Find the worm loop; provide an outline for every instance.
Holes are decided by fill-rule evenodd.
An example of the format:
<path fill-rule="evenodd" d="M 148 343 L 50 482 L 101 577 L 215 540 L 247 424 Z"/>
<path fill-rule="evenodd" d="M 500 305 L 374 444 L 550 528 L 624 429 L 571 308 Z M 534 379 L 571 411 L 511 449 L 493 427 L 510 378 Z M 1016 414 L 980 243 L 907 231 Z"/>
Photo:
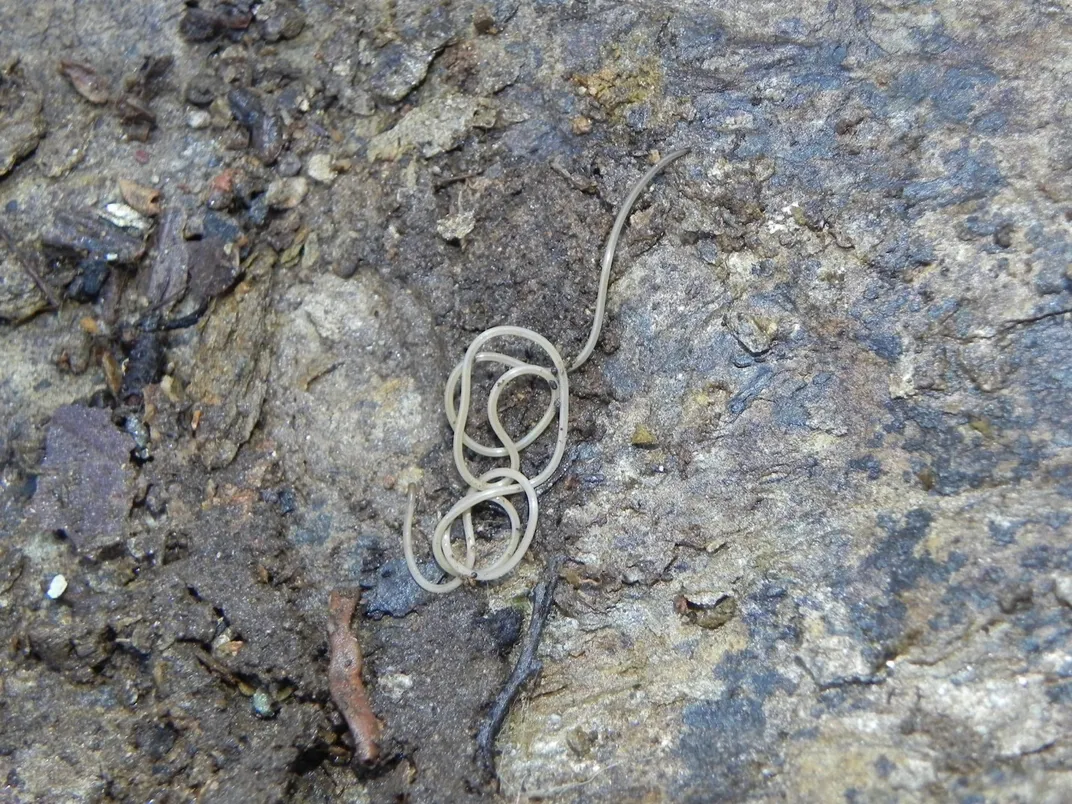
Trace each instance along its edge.
<path fill-rule="evenodd" d="M 547 339 L 532 330 L 516 326 L 493 326 L 476 337 L 449 376 L 443 393 L 446 415 L 453 432 L 453 455 L 456 467 L 468 487 L 466 494 L 439 520 L 431 540 L 434 562 L 450 579 L 438 583 L 425 577 L 417 565 L 413 547 L 413 524 L 417 491 L 411 483 L 408 489 L 408 506 L 403 528 L 403 548 L 408 568 L 419 586 L 433 593 L 448 593 L 466 581 L 493 581 L 510 572 L 522 559 L 533 540 L 539 513 L 537 489 L 554 475 L 564 455 L 568 428 L 569 400 L 569 372 L 579 369 L 589 359 L 597 343 L 603 323 L 611 270 L 620 236 L 634 203 L 650 182 L 670 163 L 689 152 L 685 149 L 672 152 L 657 162 L 632 188 L 621 207 L 605 246 L 592 328 L 584 348 L 568 369 L 559 351 Z M 548 388 L 548 403 L 540 418 L 522 437 L 515 439 L 507 431 L 498 412 L 501 396 L 513 382 L 530 377 L 540 381 Z M 484 445 L 466 432 L 472 401 L 474 367 L 487 363 L 501 365 L 505 370 L 490 389 L 486 407 L 487 421 L 499 445 Z M 471 511 L 485 502 L 499 507 L 509 520 L 509 531 L 500 550 L 492 561 L 478 569 L 475 531 Z M 555 429 L 554 449 L 542 469 L 531 478 L 521 471 L 521 454 L 554 425 Z M 491 342 L 503 339 L 520 340 L 540 349 L 547 359 L 545 364 L 528 362 L 487 347 Z M 470 468 L 467 452 L 508 462 L 508 466 L 493 468 L 478 475 Z M 465 541 L 463 556 L 454 551 L 452 528 L 460 518 Z M 524 529 L 517 508 L 508 498 L 524 495 L 526 505 Z"/>

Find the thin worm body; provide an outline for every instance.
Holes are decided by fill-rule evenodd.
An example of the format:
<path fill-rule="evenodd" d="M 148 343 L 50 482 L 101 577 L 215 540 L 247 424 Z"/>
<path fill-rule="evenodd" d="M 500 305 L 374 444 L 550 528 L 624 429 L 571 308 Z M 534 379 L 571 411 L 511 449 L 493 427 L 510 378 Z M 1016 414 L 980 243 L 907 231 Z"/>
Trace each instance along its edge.
<path fill-rule="evenodd" d="M 568 368 L 559 351 L 545 337 L 529 329 L 515 326 L 496 326 L 478 335 L 448 378 L 444 394 L 445 413 L 453 431 L 453 457 L 459 473 L 468 485 L 468 492 L 441 518 L 432 536 L 432 553 L 438 567 L 451 578 L 439 584 L 428 580 L 417 567 L 413 546 L 413 524 L 416 502 L 416 487 L 411 484 L 408 490 L 408 506 L 403 528 L 403 547 L 407 565 L 416 583 L 434 594 L 452 591 L 464 581 L 491 581 L 506 575 L 521 561 L 532 541 L 538 519 L 539 508 L 537 490 L 554 475 L 566 450 L 569 404 L 569 373 L 582 367 L 594 351 L 603 323 L 611 270 L 619 238 L 633 206 L 646 187 L 668 165 L 688 152 L 687 148 L 670 153 L 649 169 L 630 191 L 621 206 L 604 251 L 592 330 L 582 351 Z M 540 419 L 522 438 L 513 439 L 501 422 L 498 409 L 499 398 L 511 383 L 524 377 L 533 377 L 545 383 L 549 393 L 548 405 Z M 489 391 L 486 411 L 489 424 L 500 446 L 486 446 L 465 432 L 472 400 L 472 374 L 476 364 L 497 363 L 506 369 Z M 486 502 L 498 506 L 509 519 L 510 530 L 503 549 L 490 564 L 476 568 L 476 537 L 472 519 L 472 509 Z M 555 447 L 545 466 L 531 478 L 521 471 L 521 453 L 557 422 Z M 487 348 L 488 343 L 505 338 L 524 341 L 544 352 L 552 366 L 539 366 Z M 508 461 L 509 466 L 493 468 L 477 476 L 469 467 L 466 451 L 485 457 Z M 460 517 L 465 537 L 465 555 L 456 555 L 451 539 L 452 526 Z M 516 507 L 507 498 L 523 494 L 527 504 L 524 530 Z"/>

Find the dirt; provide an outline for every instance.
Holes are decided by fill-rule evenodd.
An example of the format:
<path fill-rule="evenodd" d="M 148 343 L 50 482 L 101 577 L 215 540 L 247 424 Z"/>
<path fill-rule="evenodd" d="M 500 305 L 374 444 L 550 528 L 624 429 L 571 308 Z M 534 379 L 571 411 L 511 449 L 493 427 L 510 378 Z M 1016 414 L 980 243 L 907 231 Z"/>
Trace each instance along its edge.
<path fill-rule="evenodd" d="M 1070 13 L 1061 4 L 897 3 L 602 4 L 572 0 L 263 2 L 21 4 L 0 0 L 0 799 L 20 802 L 191 801 L 1065 801 L 1072 795 L 1069 502 L 1072 191 L 1068 127 Z M 566 472 L 545 492 L 534 550 L 508 579 L 435 597 L 417 588 L 404 566 L 400 536 L 408 482 L 419 485 L 417 528 L 425 535 L 462 494 L 442 405 L 442 383 L 475 334 L 505 322 L 537 330 L 572 358 L 588 338 L 603 242 L 621 197 L 660 153 L 691 146 L 638 203 L 619 248 L 605 332 L 593 360 L 573 376 Z M 516 660 L 533 587 L 551 558 L 566 557 L 539 653 L 542 673 L 523 689 L 498 739 L 497 783 L 476 762 L 476 734 Z M 383 725 L 377 752 L 356 744 L 329 691 L 329 595 L 361 593 L 353 623 L 372 710 Z M 504 400 L 504 421 L 520 431 L 545 402 L 537 387 Z"/>

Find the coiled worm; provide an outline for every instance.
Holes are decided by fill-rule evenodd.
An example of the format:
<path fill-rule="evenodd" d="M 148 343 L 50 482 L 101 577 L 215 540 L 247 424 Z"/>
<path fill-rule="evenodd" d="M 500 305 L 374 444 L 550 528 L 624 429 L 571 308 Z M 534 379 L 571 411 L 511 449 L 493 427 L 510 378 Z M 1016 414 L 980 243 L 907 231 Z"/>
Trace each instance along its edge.
<path fill-rule="evenodd" d="M 569 405 L 569 373 L 580 369 L 593 353 L 602 328 L 612 265 L 621 233 L 636 200 L 655 177 L 671 163 L 688 152 L 687 148 L 670 153 L 650 168 L 632 188 L 620 207 L 604 251 L 592 329 L 583 349 L 568 369 L 560 352 L 545 337 L 529 329 L 515 326 L 496 326 L 478 335 L 450 374 L 445 387 L 444 400 L 446 414 L 453 431 L 453 456 L 457 470 L 469 487 L 465 495 L 441 518 L 432 536 L 432 557 L 449 579 L 439 583 L 428 580 L 417 566 L 413 543 L 413 522 L 416 504 L 416 487 L 411 483 L 408 489 L 408 506 L 403 528 L 403 548 L 407 565 L 416 583 L 431 593 L 448 593 L 464 581 L 491 581 L 505 576 L 521 561 L 533 540 L 539 513 L 537 489 L 554 475 L 564 455 L 567 437 Z M 510 384 L 523 377 L 534 377 L 543 382 L 550 392 L 547 407 L 538 422 L 520 439 L 513 439 L 501 422 L 498 407 L 500 397 Z M 472 400 L 472 374 L 477 363 L 497 363 L 506 369 L 488 392 L 487 419 L 499 446 L 483 445 L 465 431 Z M 478 568 L 472 510 L 484 502 L 499 506 L 509 520 L 510 530 L 503 547 L 491 562 Z M 521 453 L 551 427 L 557 419 L 554 451 L 540 471 L 530 478 L 521 471 Z M 488 343 L 507 338 L 529 342 L 545 354 L 551 367 L 530 363 L 487 348 Z M 510 464 L 476 475 L 470 468 L 465 451 Z M 451 539 L 453 524 L 461 518 L 465 539 L 465 556 L 456 555 Z M 527 503 L 524 530 L 516 507 L 507 499 L 523 493 Z"/>

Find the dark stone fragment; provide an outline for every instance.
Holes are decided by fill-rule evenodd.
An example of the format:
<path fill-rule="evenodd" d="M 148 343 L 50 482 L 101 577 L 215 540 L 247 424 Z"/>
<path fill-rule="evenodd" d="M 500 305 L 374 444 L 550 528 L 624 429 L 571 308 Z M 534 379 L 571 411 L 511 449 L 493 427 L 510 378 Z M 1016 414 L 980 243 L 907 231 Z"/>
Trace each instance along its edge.
<path fill-rule="evenodd" d="M 293 489 L 287 488 L 282 488 L 278 489 L 269 489 L 261 491 L 261 497 L 262 501 L 277 506 L 280 513 L 285 515 L 292 513 L 297 510 L 298 504 L 297 497 Z"/>
<path fill-rule="evenodd" d="M 850 471 L 866 473 L 868 480 L 877 480 L 882 474 L 881 462 L 872 455 L 866 455 L 859 457 L 850 459 L 848 463 L 848 468 Z"/>
<path fill-rule="evenodd" d="M 123 399 L 140 396 L 142 389 L 147 385 L 158 382 L 162 378 L 165 361 L 165 352 L 163 338 L 158 332 L 144 332 L 139 334 L 129 355 L 122 385 L 121 394 Z"/>
<path fill-rule="evenodd" d="M 79 267 L 79 273 L 67 288 L 67 297 L 78 302 L 91 302 L 99 296 L 110 274 L 110 268 L 107 262 L 102 260 L 86 260 Z"/>
<path fill-rule="evenodd" d="M 257 196 L 263 196 L 267 185 L 262 179 L 245 171 L 238 171 L 233 178 L 233 190 L 234 194 L 241 202 L 244 206 L 249 207 L 253 203 Z"/>
<path fill-rule="evenodd" d="M 282 514 L 290 514 L 297 510 L 297 499 L 294 490 L 289 488 L 279 490 L 278 501 L 279 509 Z"/>
<path fill-rule="evenodd" d="M 386 615 L 393 617 L 403 617 L 430 598 L 430 594 L 417 585 L 410 574 L 404 559 L 394 559 L 383 564 L 378 571 L 374 586 L 363 595 L 368 617 L 378 619 Z M 420 568 L 425 575 L 431 579 L 437 578 L 437 570 L 433 563 Z"/>
<path fill-rule="evenodd" d="M 486 7 L 481 6 L 475 11 L 473 17 L 473 21 L 474 29 L 480 34 L 488 34 L 493 32 L 495 28 L 495 21 L 490 10 Z"/>
<path fill-rule="evenodd" d="M 207 237 L 200 240 L 188 242 L 187 246 L 190 259 L 189 276 L 189 295 L 198 305 L 224 294 L 234 287 L 241 275 L 241 269 L 238 250 L 233 243 L 218 237 Z"/>
<path fill-rule="evenodd" d="M 259 97 L 252 91 L 240 88 L 234 88 L 228 94 L 228 101 L 229 107 L 237 122 L 245 128 L 250 129 L 257 125 L 264 114 L 263 106 Z"/>
<path fill-rule="evenodd" d="M 173 206 L 166 209 L 161 216 L 156 243 L 156 254 L 149 267 L 147 278 L 142 279 L 143 293 L 151 308 L 162 310 L 178 302 L 185 294 L 187 288 L 190 256 L 183 233 L 187 218 L 184 211 L 180 206 Z"/>
<path fill-rule="evenodd" d="M 179 34 L 185 40 L 192 43 L 209 41 L 215 38 L 224 30 L 223 21 L 218 15 L 196 7 L 188 7 L 185 12 L 179 24 Z"/>
<path fill-rule="evenodd" d="M 506 654 L 520 637 L 524 619 L 522 612 L 518 609 L 513 607 L 507 607 L 490 613 L 483 620 L 484 624 L 488 629 L 497 650 L 501 653 Z"/>
<path fill-rule="evenodd" d="M 727 406 L 730 413 L 735 416 L 740 415 L 750 406 L 755 399 L 770 383 L 773 372 L 768 366 L 761 366 L 750 379 L 728 402 Z"/>
<path fill-rule="evenodd" d="M 134 737 L 137 749 L 154 760 L 161 760 L 171 751 L 177 739 L 177 734 L 173 727 L 167 724 L 143 723 L 136 727 Z"/>
<path fill-rule="evenodd" d="M 430 64 L 435 56 L 435 51 L 424 47 L 419 44 L 406 44 L 395 41 L 382 48 L 377 57 L 374 72 L 370 79 L 370 86 L 375 94 L 392 103 L 399 102 L 424 81 Z"/>
<path fill-rule="evenodd" d="M 184 97 L 187 102 L 197 106 L 209 106 L 216 97 L 216 80 L 214 76 L 208 73 L 198 73 L 188 82 L 184 91 Z"/>
<path fill-rule="evenodd" d="M 362 264 L 370 265 L 375 258 L 370 240 L 356 232 L 345 232 L 339 236 L 332 250 L 332 272 L 341 278 L 347 279 L 353 276 Z"/>
<path fill-rule="evenodd" d="M 271 114 L 264 114 L 260 125 L 255 128 L 251 129 L 251 144 L 255 154 L 264 165 L 271 165 L 277 160 L 283 148 L 284 142 L 283 123 L 277 115 Z"/>
<path fill-rule="evenodd" d="M 266 196 L 262 194 L 251 199 L 245 218 L 251 226 L 258 227 L 264 226 L 267 221 L 268 213 L 268 206 Z"/>
<path fill-rule="evenodd" d="M 126 230 L 88 211 L 80 212 L 57 212 L 51 227 L 42 235 L 42 246 L 61 256 L 98 259 L 123 264 L 133 263 L 145 253 L 144 239 L 133 235 Z"/>
<path fill-rule="evenodd" d="M 899 335 L 879 332 L 868 335 L 864 340 L 869 349 L 882 358 L 890 362 L 895 362 L 903 354 L 903 344 Z"/>
<path fill-rule="evenodd" d="M 297 176 L 301 171 L 302 166 L 301 159 L 295 154 L 288 152 L 281 157 L 276 168 L 277 173 L 282 176 L 287 178 Z"/>
<path fill-rule="evenodd" d="M 299 35 L 304 28 L 306 21 L 305 14 L 294 4 L 285 0 L 268 0 L 258 9 L 258 22 L 262 38 L 268 42 L 276 42 L 280 40 L 292 39 Z"/>
<path fill-rule="evenodd" d="M 234 5 L 224 4 L 219 7 L 217 16 L 222 27 L 230 31 L 242 31 L 249 27 L 252 21 L 252 14 L 246 9 Z"/>
<path fill-rule="evenodd" d="M 994 243 L 1001 248 L 1009 248 L 1012 244 L 1012 236 L 1015 229 L 1011 224 L 1006 223 L 998 227 L 994 234 Z"/>
<path fill-rule="evenodd" d="M 237 88 L 228 93 L 229 106 L 237 122 L 249 131 L 251 146 L 259 160 L 266 165 L 271 165 L 278 159 L 284 144 L 283 124 L 277 115 L 265 111 L 262 101 L 256 94 L 249 90 Z"/>
<path fill-rule="evenodd" d="M 874 765 L 876 771 L 880 778 L 887 779 L 897 766 L 884 755 L 881 755 L 875 760 Z"/>

